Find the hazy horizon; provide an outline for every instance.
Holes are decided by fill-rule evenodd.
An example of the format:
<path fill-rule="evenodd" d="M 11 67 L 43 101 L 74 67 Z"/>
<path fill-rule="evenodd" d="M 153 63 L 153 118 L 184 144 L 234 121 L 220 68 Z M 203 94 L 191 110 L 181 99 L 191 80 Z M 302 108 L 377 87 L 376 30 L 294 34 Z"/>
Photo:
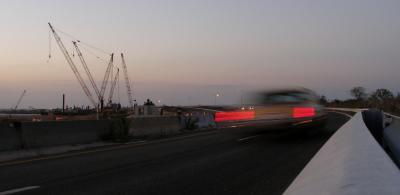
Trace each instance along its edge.
<path fill-rule="evenodd" d="M 400 69 L 400 27 L 399 14 L 400 2 L 393 0 L 382 1 L 374 0 L 347 0 L 329 1 L 319 0 L 291 1 L 287 0 L 279 1 L 207 1 L 178 0 L 164 1 L 55 1 L 45 0 L 39 1 L 5 0 L 0 2 L 0 19 L 2 31 L 0 50 L 2 57 L 0 61 L 1 74 L 0 81 L 0 108 L 9 108 L 15 105 L 16 101 L 23 90 L 27 89 L 27 94 L 20 107 L 50 108 L 59 107 L 61 94 L 66 92 L 69 105 L 89 105 L 88 101 L 52 36 L 51 53 L 52 57 L 48 61 L 49 47 L 49 30 L 47 22 L 51 22 L 55 27 L 99 48 L 116 53 L 115 65 L 120 66 L 119 52 L 125 54 L 133 90 L 140 104 L 147 98 L 159 99 L 166 104 L 214 104 L 213 93 L 222 93 L 217 103 L 228 104 L 237 102 L 242 91 L 256 88 L 284 86 L 301 86 L 309 88 L 332 99 L 348 98 L 350 87 L 363 86 L 369 91 L 379 88 L 387 88 L 396 93 L 400 91 L 398 73 Z M 81 48 L 96 80 L 101 80 L 107 64 L 95 58 L 97 56 L 107 60 L 107 55 L 88 48 Z M 121 103 L 127 104 L 125 86 L 122 73 L 120 79 Z M 59 34 L 71 55 L 73 50 L 71 39 L 67 35 Z M 74 60 L 82 75 L 86 77 L 76 56 Z"/>

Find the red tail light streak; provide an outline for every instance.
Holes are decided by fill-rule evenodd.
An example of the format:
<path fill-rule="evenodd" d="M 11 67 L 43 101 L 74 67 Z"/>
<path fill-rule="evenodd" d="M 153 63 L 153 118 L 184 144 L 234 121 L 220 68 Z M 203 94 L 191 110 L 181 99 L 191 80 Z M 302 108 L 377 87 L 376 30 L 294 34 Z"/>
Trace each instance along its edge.
<path fill-rule="evenodd" d="M 250 120 L 255 118 L 255 112 L 253 111 L 235 111 L 231 112 L 216 112 L 215 115 L 215 122 L 229 121 L 244 120 Z"/>
<path fill-rule="evenodd" d="M 316 112 L 314 107 L 295 107 L 294 109 L 293 107 L 293 112 L 292 116 L 293 118 L 297 118 L 312 117 L 316 115 Z"/>

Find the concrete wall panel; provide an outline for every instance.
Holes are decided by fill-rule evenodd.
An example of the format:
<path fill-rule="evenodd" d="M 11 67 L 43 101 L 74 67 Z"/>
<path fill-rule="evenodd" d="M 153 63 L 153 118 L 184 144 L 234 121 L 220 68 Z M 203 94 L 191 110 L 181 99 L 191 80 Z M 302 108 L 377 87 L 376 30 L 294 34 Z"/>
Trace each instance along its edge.
<path fill-rule="evenodd" d="M 98 121 L 62 121 L 54 122 L 56 121 L 46 122 L 26 122 L 22 123 L 23 137 L 25 147 L 28 148 L 44 147 L 61 145 L 72 144 L 78 144 L 89 143 L 101 140 L 101 136 L 108 133 L 110 131 L 111 121 L 103 120 Z"/>
<path fill-rule="evenodd" d="M 12 126 L 9 126 L 13 124 L 0 124 L 0 151 L 12 150 L 16 150 L 20 148 L 21 146 L 21 141 L 19 132 Z"/>
<path fill-rule="evenodd" d="M 175 116 L 171 116 L 165 117 L 162 116 L 158 117 L 141 117 L 131 118 L 130 121 L 130 134 L 133 136 L 146 136 L 155 137 L 176 134 L 180 133 L 181 127 L 179 120 L 179 118 Z"/>

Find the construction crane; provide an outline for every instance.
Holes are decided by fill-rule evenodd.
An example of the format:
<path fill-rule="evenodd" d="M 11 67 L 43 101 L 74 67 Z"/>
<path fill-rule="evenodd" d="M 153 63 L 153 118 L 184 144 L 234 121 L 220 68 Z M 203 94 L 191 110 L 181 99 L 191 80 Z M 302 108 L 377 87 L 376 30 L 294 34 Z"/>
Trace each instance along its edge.
<path fill-rule="evenodd" d="M 112 98 L 114 94 L 114 90 L 116 85 L 119 80 L 119 68 L 118 68 L 116 73 L 114 79 L 111 84 L 110 92 L 109 96 L 108 101 L 111 105 L 112 102 Z"/>
<path fill-rule="evenodd" d="M 121 53 L 122 65 L 124 73 L 125 78 L 125 82 L 128 96 L 128 100 L 131 107 L 133 108 L 134 106 L 132 95 L 131 86 L 130 87 L 130 82 L 127 69 L 126 62 L 125 62 L 123 53 Z"/>
<path fill-rule="evenodd" d="M 103 108 L 104 100 L 104 94 L 106 90 L 107 85 L 110 75 L 111 70 L 113 66 L 113 58 L 114 54 L 112 52 L 111 57 L 106 70 L 102 83 L 100 93 L 101 101 L 100 99 L 101 107 L 102 108 Z"/>
<path fill-rule="evenodd" d="M 94 90 L 99 100 L 100 102 L 101 100 L 101 95 L 99 90 L 95 82 L 91 73 L 83 56 L 82 53 L 77 44 L 78 41 L 72 41 L 73 44 L 76 50 L 78 56 L 85 71 Z"/>
<path fill-rule="evenodd" d="M 20 96 L 18 100 L 16 106 L 15 104 L 14 110 L 18 110 L 17 109 L 21 102 L 26 93 L 26 90 L 24 90 Z"/>
<path fill-rule="evenodd" d="M 65 57 L 73 72 L 81 86 L 84 92 L 89 99 L 91 103 L 92 103 L 94 107 L 97 107 L 97 105 L 90 91 L 86 85 L 78 70 L 70 56 L 66 48 L 62 42 L 61 39 L 50 23 L 48 23 L 50 28 L 59 47 Z"/>

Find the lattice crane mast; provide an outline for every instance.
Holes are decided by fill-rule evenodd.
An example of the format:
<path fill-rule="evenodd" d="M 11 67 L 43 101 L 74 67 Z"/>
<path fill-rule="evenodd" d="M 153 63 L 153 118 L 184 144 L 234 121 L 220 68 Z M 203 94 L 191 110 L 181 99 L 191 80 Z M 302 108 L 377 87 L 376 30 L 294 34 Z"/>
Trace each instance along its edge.
<path fill-rule="evenodd" d="M 20 96 L 18 100 L 16 106 L 15 104 L 14 110 L 18 110 L 17 109 L 21 102 L 23 97 L 25 96 L 26 92 L 26 90 L 24 90 L 22 94 Z"/>
<path fill-rule="evenodd" d="M 96 94 L 99 101 L 101 101 L 101 95 L 99 90 L 94 79 L 89 69 L 81 51 L 78 46 L 76 41 L 72 41 L 73 44 L 76 50 L 78 56 L 85 71 L 94 90 Z"/>
<path fill-rule="evenodd" d="M 119 81 L 119 68 L 118 68 L 116 73 L 114 79 L 111 84 L 110 92 L 108 100 L 109 103 L 112 103 L 112 99 L 114 95 L 114 90 L 118 81 Z"/>
<path fill-rule="evenodd" d="M 62 42 L 61 39 L 50 23 L 48 23 L 50 28 L 59 47 L 65 57 L 73 72 L 81 86 L 84 92 L 94 107 L 97 107 L 97 105 L 90 91 L 85 83 L 76 66 L 70 56 L 66 48 Z"/>
<path fill-rule="evenodd" d="M 110 75 L 111 70 L 113 67 L 113 58 L 114 54 L 112 52 L 111 57 L 106 70 L 102 83 L 100 92 L 101 98 L 101 107 L 103 107 L 104 101 L 104 96 L 106 89 L 107 85 Z"/>
<path fill-rule="evenodd" d="M 124 73 L 126 87 L 128 96 L 128 100 L 131 107 L 133 108 L 134 106 L 132 95 L 132 91 L 131 89 L 130 82 L 129 78 L 126 64 L 123 53 L 121 53 L 122 65 Z"/>

